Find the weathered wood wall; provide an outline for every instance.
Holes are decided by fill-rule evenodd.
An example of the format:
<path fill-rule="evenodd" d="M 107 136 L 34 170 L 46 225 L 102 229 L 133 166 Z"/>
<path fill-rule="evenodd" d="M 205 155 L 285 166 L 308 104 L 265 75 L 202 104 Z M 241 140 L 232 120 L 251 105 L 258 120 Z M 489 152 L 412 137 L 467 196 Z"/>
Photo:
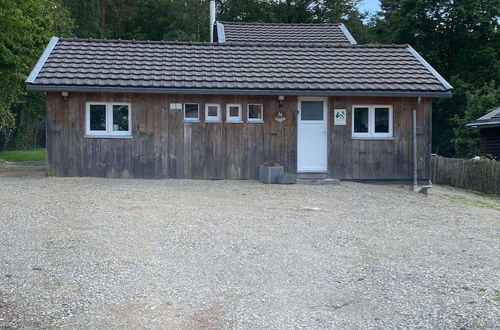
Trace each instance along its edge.
<path fill-rule="evenodd" d="M 64 101 L 59 93 L 47 93 L 47 157 L 50 168 L 58 175 L 65 176 L 131 177 L 148 178 L 239 179 L 251 179 L 257 177 L 257 166 L 268 160 L 276 161 L 285 165 L 288 171 L 295 171 L 296 165 L 296 123 L 291 109 L 296 109 L 296 98 L 288 99 L 284 110 L 289 118 L 281 124 L 274 120 L 278 107 L 277 97 L 265 96 L 239 96 L 139 94 L 79 93 L 70 93 L 68 101 Z M 131 103 L 132 113 L 132 138 L 85 138 L 85 104 L 90 101 L 110 101 Z M 200 123 L 183 123 L 183 110 L 169 110 L 169 103 L 200 103 Z M 204 103 L 221 103 L 222 123 L 206 123 L 204 119 Z M 262 103 L 264 107 L 264 123 L 247 123 L 247 103 Z M 244 123 L 225 123 L 227 102 L 242 104 L 242 114 Z"/>
<path fill-rule="evenodd" d="M 329 101 L 330 114 L 329 127 L 329 173 L 332 177 L 346 179 L 376 179 L 380 180 L 393 179 L 411 179 L 413 175 L 412 134 L 412 108 L 416 103 L 416 98 L 362 97 L 331 97 Z M 393 105 L 393 139 L 352 139 L 352 105 Z M 430 171 L 431 141 L 431 115 L 432 103 L 430 99 L 423 99 L 417 110 L 417 133 L 418 175 L 419 179 L 428 179 Z M 334 126 L 333 121 L 333 109 L 347 109 L 347 126 Z"/>
<path fill-rule="evenodd" d="M 288 172 L 296 172 L 296 159 L 297 97 L 286 97 L 284 110 L 287 118 L 282 124 L 274 120 L 278 109 L 277 96 L 178 95 L 162 94 L 96 93 L 71 93 L 65 102 L 59 93 L 47 93 L 47 161 L 54 173 L 63 176 L 80 176 L 154 178 L 230 179 L 253 179 L 257 177 L 257 165 L 270 160 L 282 163 Z M 328 127 L 329 176 L 342 179 L 410 179 L 412 175 L 411 134 L 411 108 L 415 102 L 415 98 L 373 98 L 329 97 Z M 85 104 L 90 101 L 129 102 L 132 108 L 132 138 L 85 138 Z M 352 140 L 350 122 L 352 104 L 391 104 L 394 108 L 394 140 Z M 431 102 L 426 98 L 418 109 L 419 179 L 429 179 L 430 154 Z M 200 103 L 200 123 L 183 123 L 183 110 L 169 110 L 169 103 Z M 204 103 L 220 103 L 222 111 L 222 123 L 205 123 Z M 262 103 L 264 107 L 264 123 L 247 123 L 247 103 Z M 242 104 L 243 123 L 225 123 L 227 102 Z M 346 126 L 333 126 L 333 109 L 346 108 L 348 116 Z"/>
<path fill-rule="evenodd" d="M 493 127 L 491 128 L 484 128 L 480 129 L 480 155 L 485 156 L 490 155 L 497 159 L 500 159 L 500 127 Z"/>

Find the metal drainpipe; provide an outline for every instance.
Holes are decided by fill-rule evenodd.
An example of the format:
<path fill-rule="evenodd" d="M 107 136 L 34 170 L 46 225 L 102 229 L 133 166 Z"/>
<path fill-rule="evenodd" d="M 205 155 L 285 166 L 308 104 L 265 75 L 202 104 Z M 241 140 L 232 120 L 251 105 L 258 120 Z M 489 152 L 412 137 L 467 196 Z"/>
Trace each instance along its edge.
<path fill-rule="evenodd" d="M 416 108 L 420 105 L 421 101 L 421 97 L 417 97 L 417 101 L 412 110 L 413 120 L 413 174 L 413 190 L 416 192 L 420 191 L 419 190 L 418 185 L 417 156 L 417 123 Z"/>

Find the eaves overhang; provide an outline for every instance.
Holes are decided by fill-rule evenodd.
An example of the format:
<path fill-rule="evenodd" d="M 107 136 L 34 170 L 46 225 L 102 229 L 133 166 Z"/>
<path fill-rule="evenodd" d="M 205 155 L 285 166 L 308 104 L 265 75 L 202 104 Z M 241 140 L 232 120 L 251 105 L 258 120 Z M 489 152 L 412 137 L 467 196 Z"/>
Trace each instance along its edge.
<path fill-rule="evenodd" d="M 211 94 L 234 95 L 291 95 L 298 96 L 302 95 L 319 96 L 375 96 L 398 97 L 418 97 L 441 98 L 448 98 L 452 96 L 451 91 L 444 91 L 440 92 L 432 91 L 409 91 L 387 90 L 311 90 L 303 89 L 299 90 L 277 89 L 219 89 L 215 88 L 211 89 L 195 88 L 158 88 L 136 87 L 95 86 L 54 85 L 47 85 L 27 84 L 26 89 L 30 92 L 89 92 L 144 93 L 186 94 Z"/>

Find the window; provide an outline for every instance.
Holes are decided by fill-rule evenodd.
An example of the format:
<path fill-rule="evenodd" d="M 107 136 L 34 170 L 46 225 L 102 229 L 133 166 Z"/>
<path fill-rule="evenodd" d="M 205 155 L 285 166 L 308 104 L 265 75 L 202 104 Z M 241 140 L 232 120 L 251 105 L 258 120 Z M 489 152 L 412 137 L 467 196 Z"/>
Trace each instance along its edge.
<path fill-rule="evenodd" d="M 210 122 L 220 122 L 221 120 L 221 108 L 219 104 L 206 104 L 205 107 L 205 121 Z"/>
<path fill-rule="evenodd" d="M 130 104 L 124 103 L 113 103 L 91 102 L 86 104 L 86 135 L 91 136 L 100 136 L 104 137 L 113 136 L 131 136 L 131 108 Z"/>
<path fill-rule="evenodd" d="M 302 121 L 323 121 L 324 119 L 324 101 L 308 101 L 304 100 L 302 101 L 301 102 L 301 112 L 300 116 Z"/>
<path fill-rule="evenodd" d="M 242 108 L 241 104 L 227 104 L 227 107 L 226 122 L 241 123 L 242 121 L 241 112 L 241 108 Z"/>
<path fill-rule="evenodd" d="M 248 122 L 263 122 L 263 105 L 261 104 L 248 104 L 248 114 L 247 112 L 248 118 Z"/>
<path fill-rule="evenodd" d="M 184 121 L 194 122 L 198 122 L 199 120 L 199 104 L 187 103 L 185 104 L 184 105 Z"/>
<path fill-rule="evenodd" d="M 359 138 L 389 138 L 393 136 L 392 107 L 390 106 L 353 106 L 352 133 L 352 137 Z"/>

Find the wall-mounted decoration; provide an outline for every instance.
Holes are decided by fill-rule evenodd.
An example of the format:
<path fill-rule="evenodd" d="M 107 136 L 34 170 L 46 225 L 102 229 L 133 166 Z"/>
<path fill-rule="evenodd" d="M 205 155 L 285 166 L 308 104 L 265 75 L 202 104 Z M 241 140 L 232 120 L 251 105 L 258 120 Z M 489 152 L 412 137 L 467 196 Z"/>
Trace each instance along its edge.
<path fill-rule="evenodd" d="M 281 123 L 282 122 L 286 119 L 286 117 L 283 111 L 282 110 L 281 108 L 277 113 L 277 116 L 275 118 L 276 121 Z"/>
<path fill-rule="evenodd" d="M 334 112 L 334 125 L 346 125 L 346 109 L 335 109 Z"/>
<path fill-rule="evenodd" d="M 275 118 L 276 121 L 281 123 L 282 122 L 286 119 L 286 116 L 284 112 L 284 102 L 285 98 L 283 95 L 279 95 L 281 96 L 278 96 L 278 109 L 279 109 Z"/>

